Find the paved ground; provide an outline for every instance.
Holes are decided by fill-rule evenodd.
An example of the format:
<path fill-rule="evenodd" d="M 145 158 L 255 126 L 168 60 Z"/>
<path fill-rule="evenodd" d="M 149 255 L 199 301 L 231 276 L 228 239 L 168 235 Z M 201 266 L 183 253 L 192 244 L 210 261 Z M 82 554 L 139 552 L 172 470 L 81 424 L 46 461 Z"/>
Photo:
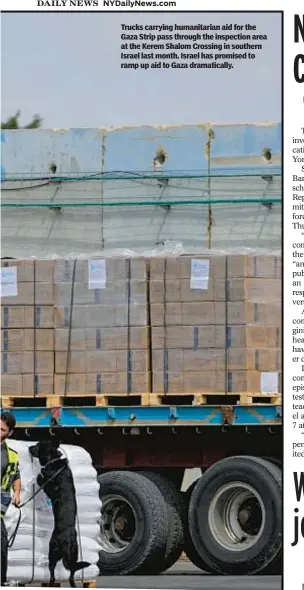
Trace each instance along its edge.
<path fill-rule="evenodd" d="M 100 577 L 97 584 L 99 588 L 107 589 L 154 590 L 254 590 L 281 590 L 281 576 L 254 576 L 242 577 L 228 576 L 222 577 L 205 575 L 199 570 L 190 564 L 179 563 L 167 573 L 163 575 L 146 577 L 142 576 L 118 577 Z"/>

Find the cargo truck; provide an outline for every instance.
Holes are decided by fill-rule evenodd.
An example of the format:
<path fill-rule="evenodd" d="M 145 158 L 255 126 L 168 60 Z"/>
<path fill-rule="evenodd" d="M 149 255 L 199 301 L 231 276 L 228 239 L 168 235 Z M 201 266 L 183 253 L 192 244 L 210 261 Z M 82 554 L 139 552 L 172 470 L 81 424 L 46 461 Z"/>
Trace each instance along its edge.
<path fill-rule="evenodd" d="M 163 572 L 173 565 L 184 552 L 195 565 L 207 572 L 217 574 L 279 573 L 281 565 L 282 537 L 282 493 L 281 489 L 282 425 L 281 405 L 220 405 L 212 406 L 168 405 L 145 407 L 141 406 L 71 407 L 39 407 L 12 408 L 18 423 L 16 438 L 35 441 L 58 435 L 64 444 L 79 444 L 90 453 L 98 473 L 102 503 L 100 569 L 103 574 L 155 574 Z M 202 469 L 202 476 L 189 487 L 186 492 L 181 492 L 185 469 L 196 468 Z"/>
<path fill-rule="evenodd" d="M 157 574 L 169 569 L 184 552 L 193 563 L 209 574 L 240 574 L 280 573 L 282 558 L 282 506 L 281 473 L 282 451 L 282 403 L 244 403 L 233 396 L 218 396 L 215 404 L 195 405 L 188 395 L 161 399 L 161 403 L 137 404 L 132 397 L 119 401 L 109 399 L 103 407 L 87 395 L 85 400 L 50 396 L 47 401 L 37 398 L 29 404 L 23 399 L 12 407 L 18 423 L 16 438 L 35 441 L 58 435 L 63 443 L 80 445 L 90 453 L 98 473 L 102 503 L 100 569 L 104 575 Z M 94 253 L 105 248 L 151 249 L 171 239 L 197 252 L 211 247 L 227 251 L 235 246 L 276 251 L 281 247 L 281 124 L 263 123 L 251 125 L 214 126 L 210 132 L 209 125 L 158 127 L 149 135 L 148 128 L 99 130 L 6 131 L 3 135 L 2 198 L 3 208 L 2 255 L 20 257 L 66 255 L 70 252 Z M 201 476 L 185 489 L 183 482 L 186 470 L 201 469 Z M 19 134 L 26 149 L 18 149 Z M 157 151 L 158 144 L 166 149 Z"/>

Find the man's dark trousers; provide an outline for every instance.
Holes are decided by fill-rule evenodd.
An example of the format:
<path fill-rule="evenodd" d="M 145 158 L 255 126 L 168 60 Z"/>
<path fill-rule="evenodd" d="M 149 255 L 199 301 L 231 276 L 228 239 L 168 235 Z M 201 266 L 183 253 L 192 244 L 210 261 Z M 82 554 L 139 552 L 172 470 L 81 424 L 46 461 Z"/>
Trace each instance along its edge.
<path fill-rule="evenodd" d="M 8 556 L 8 539 L 6 527 L 5 525 L 3 515 L 1 518 L 1 586 L 3 586 L 7 581 L 7 576 Z"/>

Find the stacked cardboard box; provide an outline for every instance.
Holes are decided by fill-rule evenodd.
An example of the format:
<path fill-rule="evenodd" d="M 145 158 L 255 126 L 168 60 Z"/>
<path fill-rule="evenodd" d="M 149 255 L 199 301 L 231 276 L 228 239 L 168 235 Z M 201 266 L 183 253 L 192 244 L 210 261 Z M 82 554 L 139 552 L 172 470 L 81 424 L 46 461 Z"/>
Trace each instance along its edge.
<path fill-rule="evenodd" d="M 281 392 L 281 343 L 282 305 L 281 258 L 275 255 L 239 256 L 228 255 L 227 277 L 228 321 L 227 342 L 227 391 L 232 393 L 265 394 L 276 394 Z"/>
<path fill-rule="evenodd" d="M 154 393 L 224 393 L 273 394 L 281 391 L 281 259 L 271 255 L 208 255 L 176 258 L 130 259 L 115 258 L 87 260 L 60 259 L 56 260 L 2 261 L 2 319 L 1 324 L 2 392 L 10 395 L 85 394 L 113 393 L 121 394 L 150 392 L 152 383 Z"/>
<path fill-rule="evenodd" d="M 23 393 L 28 395 L 53 393 L 54 355 L 54 336 L 53 281 L 53 274 L 54 266 L 53 261 L 27 261 L 14 260 L 10 261 L 2 261 L 1 283 L 1 389 L 3 394 L 19 395 Z"/>
<path fill-rule="evenodd" d="M 150 380 L 147 317 L 147 288 L 146 261 L 142 259 L 109 259 L 83 260 L 59 259 L 52 261 L 13 261 L 2 263 L 2 339 L 2 392 L 13 395 L 28 394 L 56 394 L 140 393 L 149 392 Z"/>
<path fill-rule="evenodd" d="M 180 393 L 277 393 L 280 389 L 281 353 L 281 261 L 275 256 L 222 255 L 218 256 L 191 257 L 185 256 L 178 259 L 152 259 L 150 263 L 150 285 L 152 348 L 153 392 L 169 394 Z"/>
<path fill-rule="evenodd" d="M 98 259 L 90 261 L 84 260 L 60 260 L 56 262 L 54 292 L 55 318 L 55 394 L 75 394 L 84 392 L 88 394 L 109 393 L 143 393 L 149 391 L 150 379 L 147 318 L 147 287 L 146 264 L 144 259 Z"/>

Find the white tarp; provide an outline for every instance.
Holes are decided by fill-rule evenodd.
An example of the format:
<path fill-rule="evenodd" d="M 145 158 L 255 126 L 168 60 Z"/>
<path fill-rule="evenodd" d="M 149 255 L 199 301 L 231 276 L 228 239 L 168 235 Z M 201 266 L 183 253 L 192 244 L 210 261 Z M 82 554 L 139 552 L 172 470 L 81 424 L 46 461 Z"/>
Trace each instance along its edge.
<path fill-rule="evenodd" d="M 35 582 L 49 580 L 48 559 L 49 542 L 52 532 L 54 523 L 51 503 L 42 490 L 34 500 L 22 509 L 22 517 L 15 541 L 9 552 L 8 581 Z M 70 467 L 73 473 L 78 511 L 78 523 L 76 520 L 76 528 L 78 536 L 79 552 L 78 560 L 91 562 L 91 566 L 75 573 L 75 580 L 86 580 L 95 579 L 99 572 L 97 565 L 100 548 L 99 541 L 101 509 L 101 502 L 99 498 L 99 485 L 97 481 L 97 474 L 92 464 L 90 455 L 82 448 L 69 445 L 63 445 L 59 448 L 68 459 Z M 34 442 L 29 442 L 10 440 L 10 446 L 19 453 L 22 484 L 21 503 L 29 499 L 35 490 L 39 489 L 36 483 L 37 476 L 40 471 L 40 465 L 38 459 L 32 459 L 28 449 Z M 5 518 L 9 537 L 14 532 L 20 511 L 11 505 Z M 70 577 L 60 561 L 56 568 L 56 581 L 66 581 Z"/>

